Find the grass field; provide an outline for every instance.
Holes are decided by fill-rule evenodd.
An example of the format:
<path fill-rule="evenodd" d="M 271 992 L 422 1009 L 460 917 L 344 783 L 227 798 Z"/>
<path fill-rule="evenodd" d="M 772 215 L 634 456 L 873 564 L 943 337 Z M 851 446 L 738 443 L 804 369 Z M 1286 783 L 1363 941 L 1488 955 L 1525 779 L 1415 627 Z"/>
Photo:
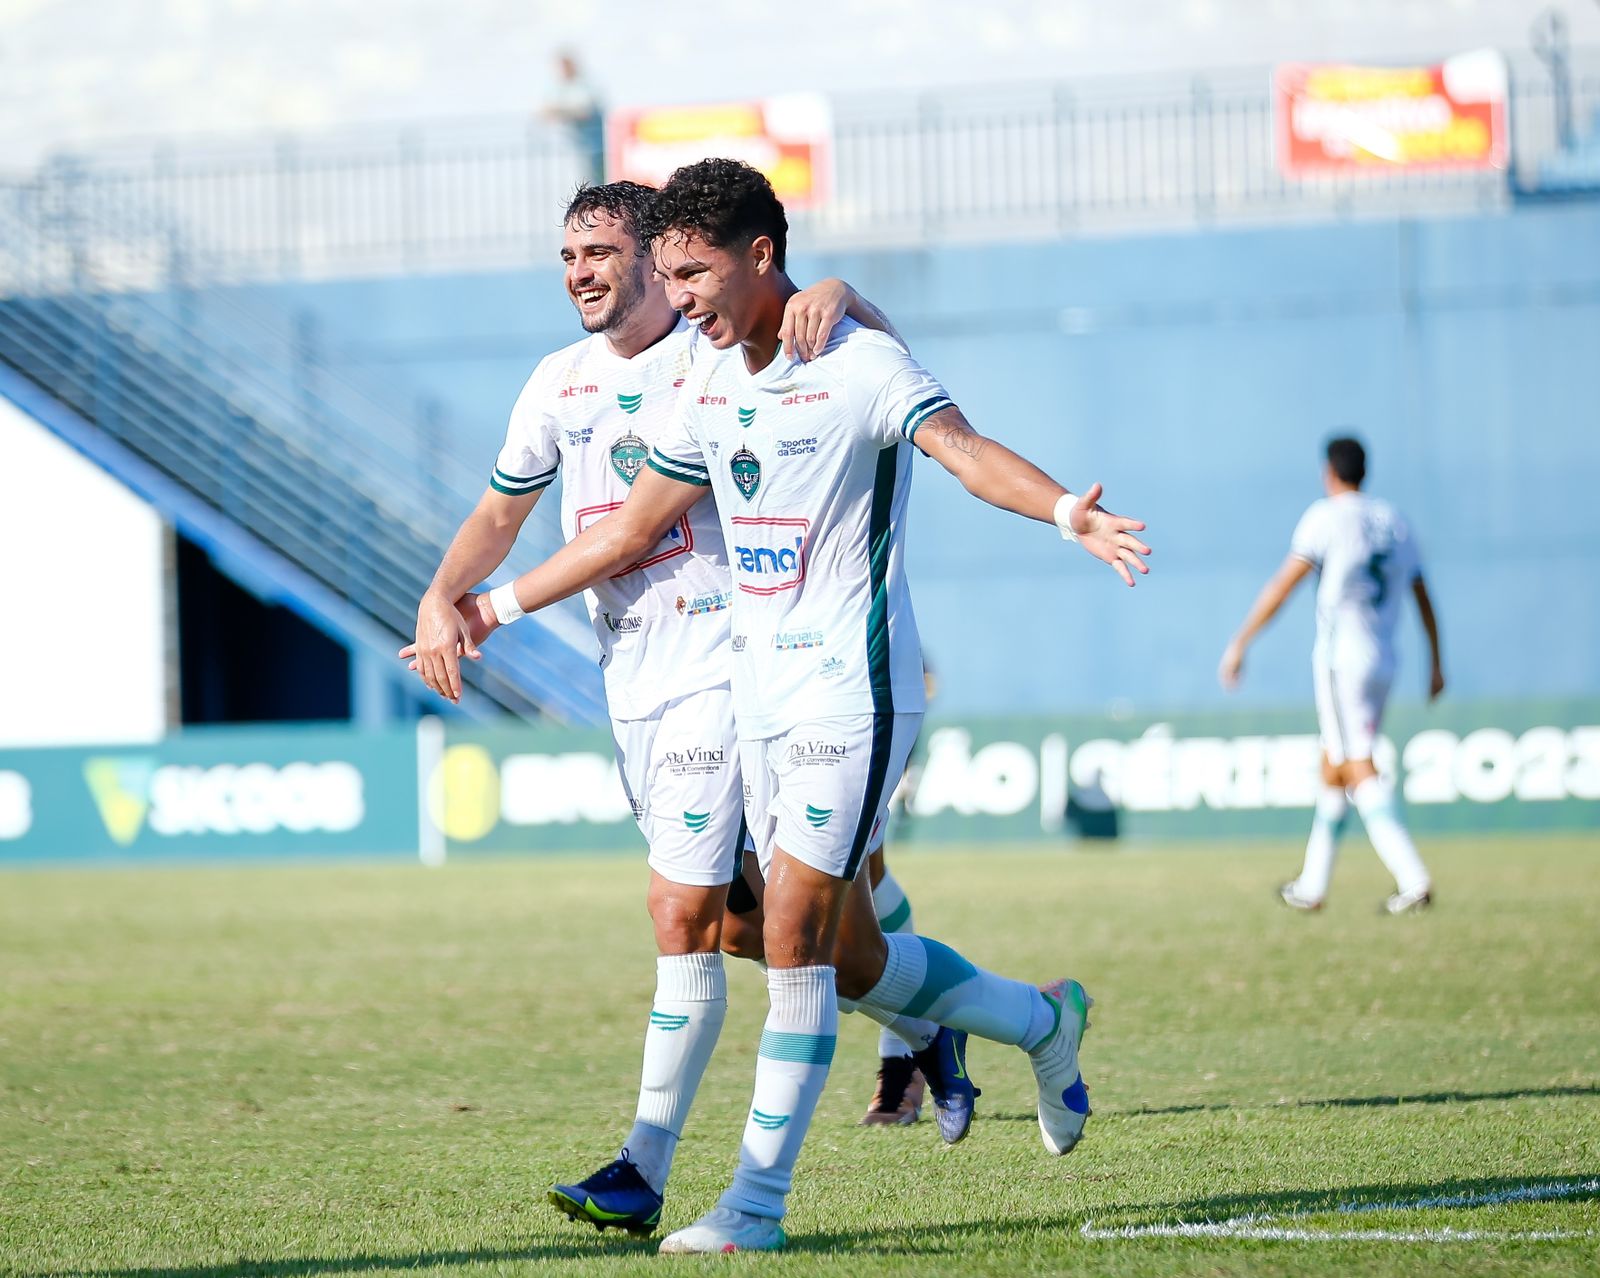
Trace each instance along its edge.
<path fill-rule="evenodd" d="M 1077 974 L 1098 1000 L 1083 1062 L 1097 1112 L 1077 1153 L 1058 1161 L 1042 1154 L 1034 1121 L 1032 1077 L 1020 1052 L 974 1042 L 969 1064 L 985 1092 L 971 1138 L 946 1151 L 929 1121 L 907 1131 L 857 1128 L 874 1070 L 876 1027 L 851 1017 L 800 1170 L 785 1256 L 666 1260 L 648 1244 L 571 1225 L 542 1202 L 550 1181 L 584 1175 L 613 1153 L 630 1120 L 653 969 L 639 861 L 624 857 L 450 865 L 0 873 L 0 1272 L 182 1278 L 424 1271 L 461 1274 L 674 1272 L 720 1264 L 775 1273 L 1022 1274 L 1596 1273 L 1600 1246 L 1600 838 L 1432 843 L 1441 904 L 1424 918 L 1379 918 L 1385 879 L 1360 842 L 1348 848 L 1324 915 L 1292 916 L 1271 899 L 1298 850 L 904 854 L 895 860 L 923 928 L 992 967 L 1031 979 Z M 735 964 L 728 1024 L 677 1161 L 665 1224 L 684 1224 L 710 1205 L 732 1168 L 765 1000 L 756 972 Z M 1147 1228 L 1217 1223 L 1178 1237 Z"/>

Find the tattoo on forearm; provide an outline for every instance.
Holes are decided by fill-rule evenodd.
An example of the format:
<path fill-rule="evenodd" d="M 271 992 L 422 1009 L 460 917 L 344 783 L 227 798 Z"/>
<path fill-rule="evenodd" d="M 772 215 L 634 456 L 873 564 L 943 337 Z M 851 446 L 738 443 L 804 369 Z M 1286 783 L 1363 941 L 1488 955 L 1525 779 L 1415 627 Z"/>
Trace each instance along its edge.
<path fill-rule="evenodd" d="M 937 413 L 925 425 L 925 430 L 931 431 L 935 438 L 945 446 L 976 460 L 981 456 L 989 441 L 974 431 L 964 418 L 957 414 Z"/>

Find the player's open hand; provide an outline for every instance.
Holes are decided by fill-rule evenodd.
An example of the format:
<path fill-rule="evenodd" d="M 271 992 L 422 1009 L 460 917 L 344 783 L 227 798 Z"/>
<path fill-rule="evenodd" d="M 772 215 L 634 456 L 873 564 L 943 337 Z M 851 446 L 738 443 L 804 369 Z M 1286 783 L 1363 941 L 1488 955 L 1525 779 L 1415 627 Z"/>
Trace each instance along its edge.
<path fill-rule="evenodd" d="M 400 649 L 398 657 L 409 662 L 409 669 L 415 670 L 429 688 L 452 702 L 459 702 L 461 694 L 460 660 L 463 656 L 481 661 L 479 645 L 499 625 L 492 613 L 479 603 L 480 595 L 469 593 L 452 605 L 430 591 L 419 605 L 416 642 Z"/>
<path fill-rule="evenodd" d="M 1151 548 L 1133 534 L 1145 530 L 1145 522 L 1110 513 L 1097 504 L 1104 487 L 1096 482 L 1071 507 L 1068 518 L 1072 532 L 1087 552 L 1111 566 L 1130 588 L 1135 585 L 1132 572 L 1147 574 L 1149 569 L 1143 557 L 1152 554 Z"/>
<path fill-rule="evenodd" d="M 779 335 L 785 358 L 808 362 L 822 352 L 832 331 L 847 311 L 852 291 L 850 286 L 837 279 L 829 279 L 808 288 L 790 297 L 785 308 Z"/>
<path fill-rule="evenodd" d="M 1238 639 L 1230 641 L 1219 663 L 1218 672 L 1219 682 L 1224 689 L 1231 692 L 1237 689 L 1242 675 L 1244 660 L 1244 650 Z"/>

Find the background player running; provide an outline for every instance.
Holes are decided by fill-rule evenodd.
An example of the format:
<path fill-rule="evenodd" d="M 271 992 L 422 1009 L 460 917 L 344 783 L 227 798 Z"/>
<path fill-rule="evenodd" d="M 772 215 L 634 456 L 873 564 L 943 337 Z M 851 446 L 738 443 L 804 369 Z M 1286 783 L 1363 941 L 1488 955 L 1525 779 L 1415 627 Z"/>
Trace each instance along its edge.
<path fill-rule="evenodd" d="M 1391 782 L 1377 774 L 1372 753 L 1396 667 L 1395 630 L 1407 586 L 1415 599 L 1430 648 L 1429 700 L 1436 699 L 1444 689 L 1438 625 L 1422 573 L 1417 543 L 1405 519 L 1389 503 L 1361 492 L 1366 470 L 1364 447 L 1355 438 L 1341 437 L 1328 442 L 1323 478 L 1327 495 L 1308 508 L 1293 534 L 1289 555 L 1261 592 L 1223 656 L 1218 673 L 1224 688 L 1237 687 L 1248 646 L 1309 572 L 1318 572 L 1316 637 L 1312 663 L 1322 756 L 1323 789 L 1318 797 L 1302 871 L 1280 889 L 1281 900 L 1295 909 L 1316 910 L 1323 906 L 1350 799 L 1354 801 L 1373 846 L 1396 881 L 1396 890 L 1383 904 L 1388 913 L 1425 909 L 1432 901 L 1431 879 L 1399 815 Z"/>

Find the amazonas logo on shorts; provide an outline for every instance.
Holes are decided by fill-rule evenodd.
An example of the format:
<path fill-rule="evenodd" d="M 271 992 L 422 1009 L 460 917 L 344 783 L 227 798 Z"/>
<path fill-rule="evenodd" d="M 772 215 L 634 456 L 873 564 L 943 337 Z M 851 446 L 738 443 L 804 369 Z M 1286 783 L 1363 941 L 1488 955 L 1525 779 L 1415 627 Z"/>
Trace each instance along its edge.
<path fill-rule="evenodd" d="M 735 540 L 731 555 L 738 588 L 746 594 L 766 596 L 797 588 L 805 578 L 809 520 L 805 518 L 748 517 L 735 516 L 731 519 Z"/>

